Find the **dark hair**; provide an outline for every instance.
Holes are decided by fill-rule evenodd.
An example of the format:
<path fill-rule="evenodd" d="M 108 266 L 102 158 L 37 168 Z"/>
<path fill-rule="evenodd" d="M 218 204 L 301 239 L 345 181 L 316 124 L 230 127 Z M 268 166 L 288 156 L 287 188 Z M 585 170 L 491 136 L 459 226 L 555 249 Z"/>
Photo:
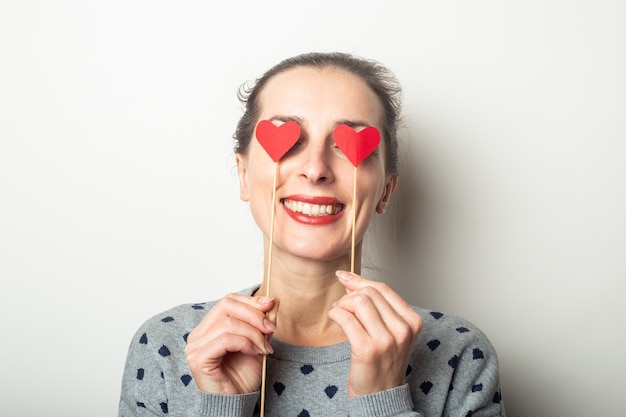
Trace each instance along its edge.
<path fill-rule="evenodd" d="M 285 59 L 267 71 L 251 86 L 245 83 L 239 89 L 238 97 L 245 110 L 237 125 L 236 131 L 233 137 L 235 141 L 235 153 L 246 153 L 256 125 L 258 121 L 259 107 L 259 95 L 267 83 L 273 76 L 291 69 L 302 67 L 314 67 L 318 68 L 335 67 L 345 70 L 359 77 L 369 86 L 379 99 L 383 108 L 382 130 L 381 135 L 386 145 L 385 165 L 387 173 L 398 174 L 398 148 L 397 133 L 401 109 L 401 88 L 395 76 L 384 66 L 376 61 L 362 58 L 350 54 L 337 52 L 327 53 L 314 52 L 299 55 Z"/>

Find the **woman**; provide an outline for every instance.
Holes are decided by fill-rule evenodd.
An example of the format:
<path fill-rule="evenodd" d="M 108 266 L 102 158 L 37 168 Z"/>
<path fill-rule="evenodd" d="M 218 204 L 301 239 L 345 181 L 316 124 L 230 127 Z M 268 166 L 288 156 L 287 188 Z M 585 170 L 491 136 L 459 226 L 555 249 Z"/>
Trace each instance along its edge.
<path fill-rule="evenodd" d="M 363 236 L 375 213 L 383 214 L 398 181 L 396 129 L 398 121 L 400 89 L 391 73 L 378 63 L 339 53 L 312 53 L 289 58 L 268 71 L 242 99 L 246 107 L 235 134 L 241 200 L 248 201 L 255 221 L 264 234 L 265 263 L 272 262 L 270 297 L 267 275 L 259 286 L 228 295 L 218 301 L 180 306 L 150 319 L 138 331 L 130 346 L 122 386 L 119 416 L 163 415 L 188 416 L 250 416 L 259 414 L 264 358 L 268 354 L 263 412 L 269 416 L 505 416 L 499 390 L 497 357 L 489 341 L 478 329 L 462 319 L 410 306 L 387 285 L 358 276 Z M 380 132 L 381 141 L 376 150 L 358 165 L 357 201 L 353 201 L 354 166 L 335 144 L 332 136 L 338 125 L 346 125 L 358 132 L 372 125 Z M 255 127 L 265 119 L 277 126 L 295 120 L 301 135 L 277 165 L 255 138 Z M 350 272 L 352 261 L 352 215 L 356 211 L 354 273 Z"/>

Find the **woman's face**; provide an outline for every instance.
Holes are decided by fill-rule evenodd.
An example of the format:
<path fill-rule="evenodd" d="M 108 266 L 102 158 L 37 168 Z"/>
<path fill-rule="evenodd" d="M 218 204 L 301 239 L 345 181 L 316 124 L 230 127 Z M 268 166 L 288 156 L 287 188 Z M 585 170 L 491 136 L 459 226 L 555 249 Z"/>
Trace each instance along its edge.
<path fill-rule="evenodd" d="M 351 247 L 352 220 L 353 210 L 357 206 L 356 241 L 360 243 L 375 211 L 382 213 L 397 182 L 396 176 L 386 175 L 384 160 L 384 139 L 374 152 L 357 167 L 357 199 L 353 202 L 354 167 L 334 142 L 333 133 L 338 124 L 347 124 L 358 131 L 372 125 L 381 132 L 382 108 L 377 96 L 360 78 L 344 70 L 333 67 L 324 68 L 300 67 L 276 75 L 266 84 L 259 97 L 260 111 L 259 120 L 270 120 L 277 126 L 290 120 L 298 122 L 301 134 L 297 143 L 279 160 L 276 181 L 276 206 L 273 241 L 275 249 L 287 252 L 299 257 L 321 260 L 330 260 L 349 255 Z M 275 163 L 254 138 L 246 155 L 237 154 L 237 162 L 240 179 L 240 193 L 242 200 L 249 202 L 254 219 L 268 240 L 270 232 Z"/>

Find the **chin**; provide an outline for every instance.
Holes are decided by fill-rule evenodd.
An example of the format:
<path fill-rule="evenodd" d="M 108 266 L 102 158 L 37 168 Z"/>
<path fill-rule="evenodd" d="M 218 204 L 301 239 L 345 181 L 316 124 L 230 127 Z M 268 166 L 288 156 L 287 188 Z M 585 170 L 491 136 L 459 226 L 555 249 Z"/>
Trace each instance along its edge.
<path fill-rule="evenodd" d="M 350 248 L 344 248 L 330 247 L 327 245 L 320 245 L 320 246 L 308 244 L 294 248 L 290 246 L 289 251 L 292 255 L 305 259 L 312 260 L 310 261 L 327 262 L 334 261 L 340 258 L 347 257 L 349 260 L 350 254 Z"/>

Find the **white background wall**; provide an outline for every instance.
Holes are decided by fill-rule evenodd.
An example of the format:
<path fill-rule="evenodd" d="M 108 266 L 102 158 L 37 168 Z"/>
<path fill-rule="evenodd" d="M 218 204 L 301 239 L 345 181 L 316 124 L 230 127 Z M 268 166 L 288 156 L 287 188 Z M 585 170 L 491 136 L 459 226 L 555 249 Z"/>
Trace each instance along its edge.
<path fill-rule="evenodd" d="M 620 1 L 318 1 L 309 3 L 289 1 L 125 1 L 13 1 L 0 4 L 0 296 L 1 330 L 0 415 L 5 416 L 116 416 L 121 374 L 128 344 L 136 328 L 150 316 L 179 303 L 205 301 L 258 282 L 261 274 L 261 241 L 245 205 L 239 201 L 230 140 L 240 112 L 236 89 L 284 57 L 313 50 L 341 50 L 377 59 L 388 65 L 403 83 L 410 145 L 403 172 L 402 204 L 411 279 L 386 278 L 411 302 L 466 317 L 487 332 L 500 355 L 503 390 L 509 416 L 623 416 L 626 405 L 624 390 L 626 231 L 626 5 Z"/>

